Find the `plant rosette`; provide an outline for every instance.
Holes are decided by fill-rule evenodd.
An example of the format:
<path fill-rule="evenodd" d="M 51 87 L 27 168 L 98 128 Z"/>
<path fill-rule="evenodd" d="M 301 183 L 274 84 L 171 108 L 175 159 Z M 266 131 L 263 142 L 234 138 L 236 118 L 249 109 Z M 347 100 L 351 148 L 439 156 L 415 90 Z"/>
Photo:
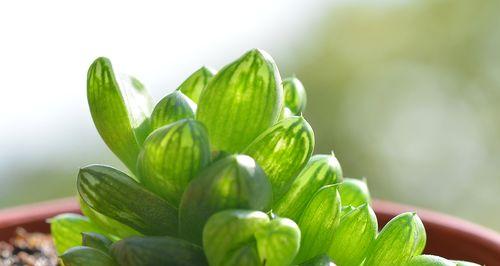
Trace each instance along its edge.
<path fill-rule="evenodd" d="M 273 58 L 262 50 L 254 49 L 249 51 L 217 72 L 203 66 L 187 78 L 178 88 L 154 105 L 145 87 L 134 77 L 115 73 L 109 59 L 99 57 L 90 66 L 87 79 L 88 102 L 93 120 L 99 134 L 110 149 L 129 170 L 123 171 L 105 165 L 90 165 L 81 168 L 77 176 L 77 188 L 83 215 L 63 214 L 50 219 L 51 231 L 62 263 L 67 266 L 94 265 L 98 266 L 181 265 L 241 266 L 334 265 L 344 266 L 409 265 L 475 265 L 467 262 L 456 262 L 435 256 L 421 254 L 426 244 L 426 234 L 423 224 L 416 213 L 403 213 L 394 218 L 380 231 L 373 211 L 366 179 L 344 178 L 340 163 L 333 153 L 312 155 L 315 143 L 313 130 L 302 114 L 306 106 L 306 92 L 300 80 L 295 77 L 282 79 Z"/>

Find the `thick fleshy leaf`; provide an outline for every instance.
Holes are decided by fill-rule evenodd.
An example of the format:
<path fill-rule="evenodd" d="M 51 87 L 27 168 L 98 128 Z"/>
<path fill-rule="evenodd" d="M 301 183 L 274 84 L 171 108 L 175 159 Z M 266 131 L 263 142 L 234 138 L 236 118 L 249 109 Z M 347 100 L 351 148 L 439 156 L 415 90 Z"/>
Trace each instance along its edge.
<path fill-rule="evenodd" d="M 328 255 L 324 254 L 323 254 L 315 257 L 300 264 L 298 265 L 301 266 L 336 266 L 336 264 L 332 261 Z"/>
<path fill-rule="evenodd" d="M 279 200 L 290 187 L 292 183 L 298 174 L 307 163 L 314 149 L 314 134 L 311 127 L 303 117 L 294 116 L 283 120 L 265 131 L 246 148 L 244 153 L 254 158 L 257 162 L 264 170 L 272 184 L 274 200 Z"/>
<path fill-rule="evenodd" d="M 177 88 L 192 100 L 196 103 L 198 103 L 200 97 L 203 91 L 209 82 L 215 74 L 215 71 L 211 69 L 204 66 L 199 69 L 186 79 L 186 80 Z"/>
<path fill-rule="evenodd" d="M 420 255 L 412 258 L 405 266 L 456 266 L 456 263 L 453 262 L 441 257 L 432 255 Z"/>
<path fill-rule="evenodd" d="M 94 248 L 104 252 L 108 254 L 110 247 L 113 243 L 111 240 L 104 236 L 104 235 L 92 232 L 83 232 L 82 235 L 82 245 Z"/>
<path fill-rule="evenodd" d="M 51 234 L 54 240 L 55 245 L 58 253 L 61 254 L 68 249 L 73 247 L 80 246 L 82 242 L 82 232 L 102 232 L 102 229 L 93 223 L 86 217 L 76 214 L 72 214 L 68 213 L 66 214 L 62 214 L 49 219 L 51 230 Z"/>
<path fill-rule="evenodd" d="M 190 99 L 180 91 L 174 91 L 168 95 L 158 102 L 153 111 L 151 115 L 151 125 L 152 131 L 163 126 L 173 123 L 182 119 L 193 118 L 195 117 L 196 108 L 196 104 Z"/>
<path fill-rule="evenodd" d="M 226 266 L 239 265 L 244 266 L 273 265 L 289 265 L 297 251 L 300 240 L 300 232 L 296 224 L 292 220 L 278 218 L 275 220 L 269 220 L 269 218 L 265 213 L 257 211 L 237 210 L 227 210 L 214 214 L 208 221 L 203 232 L 203 246 L 210 265 L 213 266 Z"/>
<path fill-rule="evenodd" d="M 254 235 L 257 242 L 257 248 L 261 261 L 265 261 L 265 265 L 270 266 L 290 265 L 297 254 L 300 246 L 300 230 L 296 223 L 289 219 L 285 218 L 276 218 L 258 228 Z"/>
<path fill-rule="evenodd" d="M 272 200 L 272 194 L 271 185 L 264 172 L 259 166 L 251 157 L 244 155 L 229 155 L 213 163 L 202 171 L 199 176 L 193 179 L 184 193 L 180 207 L 179 215 L 180 236 L 195 243 L 201 243 L 203 226 L 209 217 L 216 212 L 227 209 L 242 209 L 265 210 L 268 208 Z"/>
<path fill-rule="evenodd" d="M 366 179 L 364 177 L 362 180 L 351 178 L 344 178 L 343 182 L 339 185 L 339 192 L 341 196 L 343 206 L 347 206 L 352 205 L 350 206 L 358 207 L 366 203 L 370 204 L 371 200 L 369 191 L 366 183 Z"/>
<path fill-rule="evenodd" d="M 420 255 L 425 246 L 426 240 L 426 236 L 425 229 L 420 218 L 414 213 L 409 212 L 398 215 L 386 224 L 375 240 L 370 246 L 365 259 L 364 266 L 382 265 L 385 266 L 396 266 L 403 265 L 415 256 Z"/>
<path fill-rule="evenodd" d="M 97 266 L 118 266 L 111 256 L 97 249 L 91 247 L 83 246 L 77 246 L 79 247 L 74 247 L 68 250 L 63 254 L 61 255 L 61 259 L 65 266 L 90 266 L 88 265 Z"/>
<path fill-rule="evenodd" d="M 305 110 L 307 100 L 306 93 L 303 85 L 300 80 L 295 77 L 290 77 L 283 80 L 283 85 L 284 93 L 285 105 L 293 114 L 298 115 Z"/>
<path fill-rule="evenodd" d="M 80 197 L 79 198 L 80 208 L 82 213 L 91 220 L 91 222 L 95 224 L 100 228 L 101 228 L 106 232 L 105 235 L 115 241 L 126 237 L 142 235 L 142 234 L 128 226 L 113 219 L 100 213 L 93 209 Z"/>
<path fill-rule="evenodd" d="M 332 238 L 335 231 L 334 230 L 339 224 L 341 212 L 341 205 L 340 196 L 338 192 L 338 185 L 330 185 L 322 188 L 316 193 L 308 204 L 300 218 L 298 223 L 302 234 L 302 238 L 299 253 L 295 259 L 295 262 L 300 263 L 327 252 Z"/>
<path fill-rule="evenodd" d="M 338 183 L 342 181 L 342 170 L 340 165 L 333 153 L 330 155 L 316 155 L 312 156 L 307 164 L 294 181 L 289 189 L 279 201 L 274 204 L 273 211 L 280 216 L 289 218 L 297 221 L 307 204 L 318 190 L 323 186 Z"/>
<path fill-rule="evenodd" d="M 190 119 L 184 119 L 163 127 L 153 132 L 144 143 L 144 146 L 139 156 L 138 163 L 138 167 L 141 184 L 151 191 L 155 193 L 177 208 L 183 193 L 189 183 L 199 172 L 203 168 L 209 164 L 211 155 L 210 146 L 205 128 L 200 122 Z"/>
<path fill-rule="evenodd" d="M 187 266 L 199 266 L 208 265 L 202 249 L 200 247 L 183 240 L 170 237 L 131 237 L 116 242 L 111 248 L 112 255 L 121 266 L 151 266 L 164 265 Z"/>
<path fill-rule="evenodd" d="M 339 225 L 335 229 L 328 252 L 328 254 L 332 259 L 336 263 L 343 266 L 356 266 L 360 265 L 364 258 L 367 250 L 376 237 L 378 229 L 377 219 L 374 212 L 368 204 L 364 204 L 346 214 L 342 217 Z"/>
<path fill-rule="evenodd" d="M 108 166 L 98 165 L 91 165 L 80 169 L 78 176 L 77 185 L 78 191 L 82 199 L 94 210 L 133 228 L 141 233 L 149 235 L 177 235 L 177 210 L 164 200 L 144 188 L 124 173 L 118 170 Z"/>
<path fill-rule="evenodd" d="M 196 116 L 207 128 L 214 150 L 223 150 L 233 153 L 240 152 L 261 133 L 276 122 L 283 107 L 283 89 L 279 72 L 272 58 L 263 51 L 255 49 L 246 53 L 241 57 L 218 72 L 208 84 L 200 98 Z"/>
<path fill-rule="evenodd" d="M 451 262 L 457 263 L 456 264 L 456 266 L 480 266 L 479 264 L 471 262 L 465 261 L 461 261 L 455 260 Z"/>
<path fill-rule="evenodd" d="M 150 132 L 149 116 L 153 108 L 153 104 L 151 99 L 143 85 L 135 78 L 128 76 L 119 76 L 115 75 L 111 62 L 106 58 L 100 57 L 93 62 L 88 71 L 87 82 L 87 94 L 89 106 L 94 123 L 99 133 L 104 141 L 115 155 L 134 173 L 136 169 L 136 160 L 140 150 L 142 143 Z"/>

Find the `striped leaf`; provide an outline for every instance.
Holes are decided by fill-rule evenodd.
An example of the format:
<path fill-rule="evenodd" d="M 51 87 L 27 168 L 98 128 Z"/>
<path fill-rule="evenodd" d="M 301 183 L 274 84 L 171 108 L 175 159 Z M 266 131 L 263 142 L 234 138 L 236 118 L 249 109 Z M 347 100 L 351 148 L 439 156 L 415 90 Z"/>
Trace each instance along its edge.
<path fill-rule="evenodd" d="M 415 213 L 408 212 L 398 215 L 386 224 L 375 240 L 373 241 L 368 250 L 364 264 L 364 266 L 384 265 L 385 266 L 396 266 L 403 265 L 415 256 L 420 255 L 425 246 L 426 240 L 426 235 L 424 227 L 420 219 Z"/>
<path fill-rule="evenodd" d="M 215 75 L 215 71 L 207 67 L 203 66 L 187 78 L 187 79 L 177 88 L 192 100 L 197 104 L 201 95 L 208 83 L 213 77 Z"/>
<path fill-rule="evenodd" d="M 143 85 L 135 78 L 128 76 L 116 76 L 113 69 L 110 61 L 106 58 L 101 57 L 95 60 L 88 70 L 87 83 L 87 94 L 89 106 L 94 123 L 99 133 L 104 141 L 111 150 L 133 173 L 136 169 L 136 160 L 143 141 L 151 131 L 150 127 L 149 116 L 153 107 L 152 101 Z"/>
<path fill-rule="evenodd" d="M 54 240 L 55 245 L 58 253 L 61 254 L 70 248 L 82 245 L 82 232 L 103 232 L 103 230 L 93 223 L 86 217 L 76 214 L 65 213 L 54 217 L 49 220 L 51 230 L 51 234 Z"/>
<path fill-rule="evenodd" d="M 111 167 L 100 165 L 90 165 L 79 170 L 77 185 L 78 191 L 83 201 L 93 209 L 146 235 L 177 235 L 177 210 L 164 200 L 142 187 L 131 178 L 124 173 Z"/>
<path fill-rule="evenodd" d="M 215 214 L 209 219 L 203 231 L 203 245 L 208 261 L 211 266 L 230 266 L 234 265 L 249 266 L 267 265 L 271 266 L 280 265 L 289 265 L 297 251 L 300 240 L 300 232 L 296 224 L 292 220 L 279 218 L 271 221 L 266 214 L 258 211 L 236 210 L 227 210 Z"/>
<path fill-rule="evenodd" d="M 63 254 L 60 257 L 65 266 L 86 266 L 90 265 L 95 266 L 118 266 L 112 257 L 104 252 L 94 248 L 85 246 L 77 246 L 79 247 L 74 247 L 68 250 Z"/>
<path fill-rule="evenodd" d="M 138 158 L 138 167 L 141 184 L 151 191 L 163 198 L 173 206 L 178 207 L 183 193 L 189 183 L 198 173 L 203 168 L 210 162 L 211 152 L 207 134 L 204 127 L 200 122 L 190 119 L 184 119 L 163 127 L 153 132 L 144 143 L 144 146 Z"/>
<path fill-rule="evenodd" d="M 233 153 L 240 152 L 261 133 L 276 122 L 283 107 L 283 90 L 278 70 L 272 58 L 266 53 L 260 50 L 254 49 L 245 54 L 237 60 L 221 69 L 207 85 L 200 98 L 196 116 L 207 128 L 214 150 L 223 150 Z"/>
<path fill-rule="evenodd" d="M 341 197 L 343 206 L 351 206 L 358 207 L 364 204 L 370 204 L 371 200 L 370 195 L 366 181 L 365 177 L 362 180 L 350 178 L 344 178 L 343 182 L 339 185 L 339 190 Z"/>
<path fill-rule="evenodd" d="M 299 227 L 302 233 L 302 238 L 299 253 L 295 259 L 295 262 L 300 263 L 327 252 L 332 238 L 335 231 L 334 230 L 339 224 L 341 212 L 341 203 L 337 185 L 330 185 L 322 188 L 315 194 L 305 209 L 298 221 Z"/>
<path fill-rule="evenodd" d="M 342 170 L 340 165 L 333 153 L 330 155 L 316 155 L 312 156 L 307 164 L 294 181 L 289 189 L 279 201 L 274 204 L 273 210 L 277 215 L 295 220 L 297 220 L 309 201 L 310 201 L 316 192 L 323 186 L 338 183 L 342 181 Z"/>
<path fill-rule="evenodd" d="M 90 207 L 80 196 L 79 198 L 80 208 L 82 213 L 89 218 L 91 222 L 95 224 L 100 228 L 102 228 L 106 233 L 104 234 L 112 239 L 116 240 L 127 237 L 140 235 L 142 234 L 126 225 L 115 220 L 98 212 Z"/>
<path fill-rule="evenodd" d="M 82 246 L 86 246 L 91 247 L 97 249 L 106 253 L 109 253 L 110 246 L 114 243 L 111 240 L 104 236 L 104 235 L 92 232 L 83 232 L 82 235 Z"/>
<path fill-rule="evenodd" d="M 313 131 L 307 121 L 302 117 L 295 116 L 283 120 L 278 123 L 264 132 L 245 149 L 244 153 L 254 158 L 257 162 L 264 170 L 272 184 L 273 190 L 273 194 L 275 201 L 280 199 L 289 188 L 297 175 L 305 165 L 309 159 L 314 149 L 314 136 Z"/>
<path fill-rule="evenodd" d="M 180 120 L 190 118 L 194 119 L 196 110 L 196 104 L 190 99 L 180 91 L 174 91 L 166 96 L 161 100 L 158 103 L 155 107 L 151 115 L 151 126 L 153 130 Z"/>
<path fill-rule="evenodd" d="M 219 211 L 227 209 L 243 209 L 264 210 L 268 208 L 272 199 L 272 192 L 270 183 L 263 171 L 252 158 L 244 155 L 229 155 L 213 163 L 201 172 L 199 176 L 193 179 L 184 193 L 179 211 L 179 217 L 180 233 L 181 237 L 198 244 L 201 243 L 203 226 L 210 216 Z"/>
<path fill-rule="evenodd" d="M 375 240 L 378 230 L 378 223 L 374 212 L 367 203 L 361 206 L 344 215 L 341 219 L 339 226 L 335 230 L 331 243 L 327 253 L 337 264 L 345 266 L 357 266 L 361 264 L 370 245 Z"/>
<path fill-rule="evenodd" d="M 115 243 L 111 248 L 111 253 L 120 266 L 151 266 L 164 265 L 187 266 L 202 266 L 207 264 L 203 251 L 200 247 L 183 240 L 165 236 L 163 237 L 133 237 L 124 239 Z"/>
<path fill-rule="evenodd" d="M 416 256 L 409 261 L 405 266 L 457 266 L 457 264 L 444 258 L 438 256 L 430 255 L 418 255 L 420 256 Z"/>
<path fill-rule="evenodd" d="M 300 264 L 298 265 L 301 266 L 336 266 L 334 262 L 332 261 L 331 260 L 329 256 L 325 254 L 321 254 L 323 255 L 319 255 L 311 259 Z"/>
<path fill-rule="evenodd" d="M 285 105 L 293 114 L 298 115 L 302 113 L 305 109 L 307 101 L 306 92 L 300 80 L 295 77 L 291 77 L 289 78 L 283 79 L 283 85 L 284 93 Z"/>

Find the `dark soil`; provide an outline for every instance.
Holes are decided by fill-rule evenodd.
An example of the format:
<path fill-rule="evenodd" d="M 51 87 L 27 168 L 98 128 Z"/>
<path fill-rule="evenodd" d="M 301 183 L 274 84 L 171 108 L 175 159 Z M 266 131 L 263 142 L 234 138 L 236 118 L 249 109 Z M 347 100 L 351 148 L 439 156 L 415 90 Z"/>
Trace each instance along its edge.
<path fill-rule="evenodd" d="M 29 233 L 24 230 L 19 228 L 16 231 L 15 235 L 7 242 L 0 242 L 0 266 L 22 266 L 26 265 L 31 266 L 53 266 L 58 265 L 58 258 L 51 236 L 47 234 L 37 233 Z"/>

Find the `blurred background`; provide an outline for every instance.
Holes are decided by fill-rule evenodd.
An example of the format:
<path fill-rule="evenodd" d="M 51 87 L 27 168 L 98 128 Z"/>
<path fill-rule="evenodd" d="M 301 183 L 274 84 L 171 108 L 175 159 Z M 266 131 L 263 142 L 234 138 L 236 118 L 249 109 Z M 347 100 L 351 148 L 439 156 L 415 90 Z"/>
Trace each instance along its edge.
<path fill-rule="evenodd" d="M 355 177 L 366 176 L 373 195 L 379 198 L 420 206 L 465 218 L 500 231 L 500 20 L 500 2 L 493 0 L 474 1 L 462 0 L 336 1 L 319 0 L 295 1 L 288 0 L 239 2 L 230 0 L 157 2 L 95 1 L 3 1 L 0 7 L 0 208 L 74 195 L 78 167 L 92 163 L 108 164 L 125 169 L 100 139 L 92 123 L 86 100 L 86 70 L 97 56 L 108 56 L 120 71 L 135 75 L 146 84 L 156 101 L 173 90 L 192 72 L 203 65 L 219 68 L 253 47 L 262 48 L 274 56 L 283 77 L 296 74 L 307 88 L 308 104 L 305 116 L 314 128 L 317 140 L 316 153 L 326 153 L 334 150 L 342 165 L 346 176 Z"/>

